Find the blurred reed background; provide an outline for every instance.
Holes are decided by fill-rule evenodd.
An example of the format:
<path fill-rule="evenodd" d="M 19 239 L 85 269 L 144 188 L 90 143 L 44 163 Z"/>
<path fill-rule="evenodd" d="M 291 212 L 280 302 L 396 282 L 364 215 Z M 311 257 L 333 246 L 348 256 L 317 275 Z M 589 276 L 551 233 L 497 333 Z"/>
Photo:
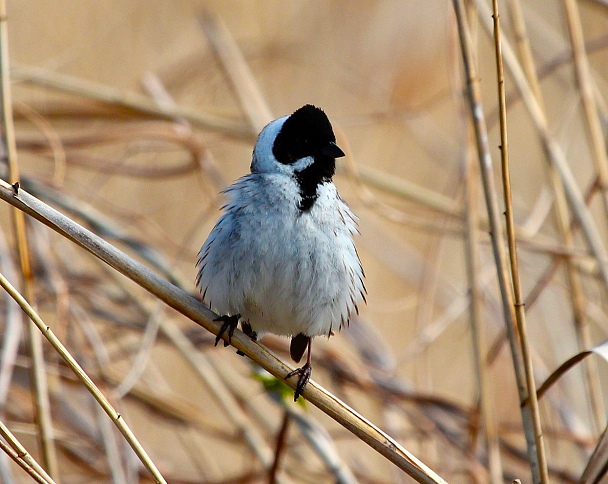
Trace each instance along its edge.
<path fill-rule="evenodd" d="M 218 218 L 222 189 L 248 171 L 255 135 L 268 119 L 290 113 L 307 102 L 326 110 L 349 157 L 341 162 L 336 182 L 342 195 L 361 220 L 357 244 L 367 276 L 368 303 L 348 329 L 332 338 L 315 341 L 314 379 L 387 432 L 448 482 L 532 482 L 520 402 L 508 343 L 463 69 L 461 44 L 452 2 L 248 1 L 8 1 L 8 52 L 21 186 L 194 295 L 196 253 Z M 22 292 L 125 419 L 168 482 L 412 482 L 408 476 L 313 406 L 294 405 L 290 394 L 230 348 L 213 348 L 213 336 L 68 240 L 32 219 L 25 220 L 32 274 L 25 287 L 13 208 L 3 202 L 0 206 L 0 271 Z M 537 387 L 568 358 L 603 342 L 608 331 L 608 308 L 605 247 L 608 242 L 606 135 L 608 116 L 608 4 L 605 0 L 500 2 L 505 67 L 512 196 L 531 360 Z M 57 482 L 151 482 L 150 476 L 95 401 L 7 295 L 2 294 L 0 402 L 2 422 Z M 562 483 L 600 482 L 608 452 L 603 441 L 608 367 L 599 350 L 560 378 L 539 400 L 549 480 Z M 474 0 L 465 4 L 487 127 L 500 213 L 503 209 L 497 87 L 489 2 Z M 0 463 L 1 482 L 28 482 L 32 479 L 3 454 Z M 268 336 L 261 342 L 288 361 L 287 340 Z M 37 366 L 39 385 L 32 385 L 31 367 Z M 518 68 L 524 83 L 515 83 Z"/>

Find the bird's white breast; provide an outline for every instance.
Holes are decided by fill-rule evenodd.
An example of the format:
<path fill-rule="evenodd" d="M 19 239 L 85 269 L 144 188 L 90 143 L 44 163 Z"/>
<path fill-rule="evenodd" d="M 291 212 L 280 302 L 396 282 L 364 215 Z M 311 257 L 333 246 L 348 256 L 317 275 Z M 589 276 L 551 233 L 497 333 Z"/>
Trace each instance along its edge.
<path fill-rule="evenodd" d="M 318 187 L 318 197 L 309 211 L 300 211 L 297 206 L 299 198 L 298 188 L 294 179 L 281 173 L 246 175 L 226 191 L 231 200 L 200 252 L 198 284 L 204 295 L 204 301 L 220 314 L 240 314 L 243 320 L 249 321 L 254 331 L 288 335 L 304 334 L 310 336 L 328 334 L 344 325 L 364 293 L 362 268 L 352 239 L 356 229 L 353 215 L 340 198 L 333 183 L 324 183 Z"/>

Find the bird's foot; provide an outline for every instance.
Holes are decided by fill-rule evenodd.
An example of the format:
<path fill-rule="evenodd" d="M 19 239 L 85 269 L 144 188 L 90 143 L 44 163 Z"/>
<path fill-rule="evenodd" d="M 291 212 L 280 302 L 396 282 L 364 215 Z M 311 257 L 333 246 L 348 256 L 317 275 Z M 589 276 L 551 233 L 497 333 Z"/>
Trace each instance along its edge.
<path fill-rule="evenodd" d="M 296 387 L 294 395 L 294 401 L 296 401 L 302 394 L 306 386 L 310 379 L 312 371 L 312 365 L 307 362 L 304 366 L 293 371 L 286 375 L 285 380 L 295 375 L 299 375 L 298 381 Z"/>
<path fill-rule="evenodd" d="M 240 314 L 230 316 L 228 315 L 223 315 L 215 319 L 214 321 L 219 321 L 223 322 L 223 323 L 216 337 L 215 342 L 216 347 L 226 330 L 228 330 L 228 337 L 226 341 L 224 341 L 224 346 L 227 347 L 230 343 L 231 339 L 238 324 L 240 316 Z"/>
<path fill-rule="evenodd" d="M 253 330 L 251 325 L 248 321 L 244 321 L 241 323 L 242 329 L 242 331 L 254 341 L 257 341 L 257 336 L 258 338 L 257 332 Z"/>
<path fill-rule="evenodd" d="M 252 327 L 248 321 L 244 321 L 241 323 L 242 331 L 254 341 L 257 341 L 257 336 L 258 338 L 257 332 L 253 331 Z M 237 355 L 242 356 L 246 356 L 244 355 L 246 354 L 239 350 L 237 350 Z"/>

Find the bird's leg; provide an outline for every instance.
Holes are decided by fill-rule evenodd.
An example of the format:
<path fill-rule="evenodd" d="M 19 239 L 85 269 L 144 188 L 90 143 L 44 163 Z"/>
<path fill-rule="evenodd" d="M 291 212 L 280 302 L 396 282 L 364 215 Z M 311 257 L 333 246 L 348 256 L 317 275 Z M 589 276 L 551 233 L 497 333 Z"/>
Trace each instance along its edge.
<path fill-rule="evenodd" d="M 247 321 L 242 321 L 241 323 L 242 331 L 254 341 L 257 341 L 257 332 L 253 331 L 251 324 Z M 237 355 L 242 356 L 246 356 L 244 355 L 246 354 L 239 350 L 237 350 Z"/>
<path fill-rule="evenodd" d="M 228 315 L 223 315 L 215 319 L 214 321 L 219 321 L 223 322 L 223 323 L 216 337 L 215 342 L 215 347 L 218 344 L 223 334 L 228 330 L 228 337 L 227 341 L 224 341 L 224 345 L 226 348 L 229 344 L 236 328 L 238 325 L 240 314 L 230 316 Z"/>
<path fill-rule="evenodd" d="M 308 337 L 307 350 L 307 360 L 304 366 L 293 371 L 288 374 L 285 378 L 287 379 L 297 374 L 299 376 L 294 395 L 294 401 L 296 401 L 303 392 L 307 384 L 310 379 L 312 371 L 311 358 L 311 353 L 312 337 Z"/>
<path fill-rule="evenodd" d="M 241 323 L 242 329 L 242 331 L 254 341 L 257 341 L 257 336 L 258 338 L 257 332 L 253 330 L 251 325 L 248 321 L 244 321 Z"/>

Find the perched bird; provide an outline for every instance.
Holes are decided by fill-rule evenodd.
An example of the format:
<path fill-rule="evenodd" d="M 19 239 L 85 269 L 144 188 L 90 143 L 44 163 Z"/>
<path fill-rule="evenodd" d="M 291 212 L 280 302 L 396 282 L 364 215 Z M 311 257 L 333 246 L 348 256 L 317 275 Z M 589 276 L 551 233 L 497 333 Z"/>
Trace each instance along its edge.
<path fill-rule="evenodd" d="M 224 212 L 199 252 L 197 284 L 202 293 L 203 301 L 219 314 L 223 325 L 216 339 L 216 345 L 227 330 L 229 340 L 240 320 L 244 332 L 255 340 L 259 334 L 267 332 L 291 337 L 290 356 L 298 363 L 307 349 L 307 360 L 304 366 L 288 374 L 286 378 L 299 375 L 294 400 L 301 395 L 312 373 L 311 352 L 312 337 L 320 335 L 330 336 L 348 323 L 351 313 L 358 310 L 357 304 L 365 299 L 364 274 L 353 240 L 353 235 L 357 232 L 355 216 L 341 199 L 333 182 L 336 159 L 345 155 L 336 144 L 334 132 L 327 116 L 321 109 L 311 105 L 306 105 L 289 115 L 272 121 L 260 133 L 254 148 L 250 174 L 241 178 L 224 191 L 228 199 Z"/>

